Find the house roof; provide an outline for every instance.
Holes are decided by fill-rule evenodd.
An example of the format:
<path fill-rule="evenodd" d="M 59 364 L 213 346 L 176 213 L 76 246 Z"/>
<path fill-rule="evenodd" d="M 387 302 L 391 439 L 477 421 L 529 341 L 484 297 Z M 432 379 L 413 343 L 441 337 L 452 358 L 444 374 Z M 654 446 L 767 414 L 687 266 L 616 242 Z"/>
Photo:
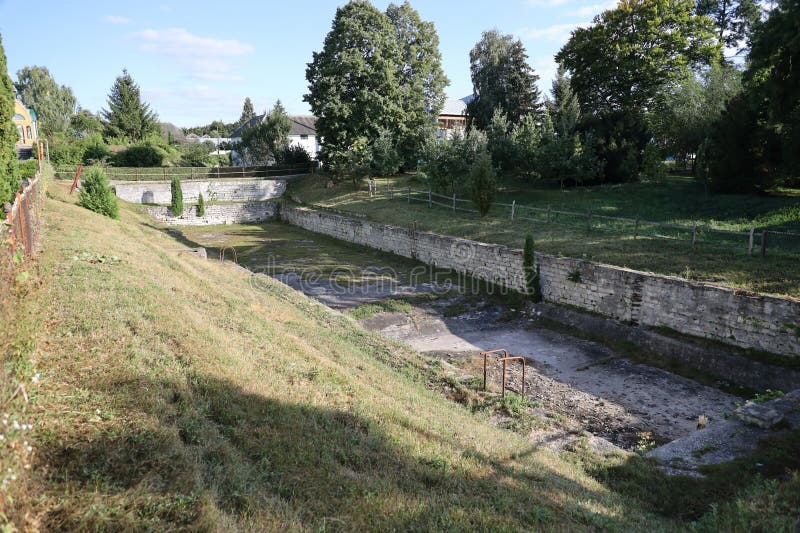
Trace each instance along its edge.
<path fill-rule="evenodd" d="M 291 126 L 290 135 L 316 135 L 316 117 L 309 115 L 297 115 L 295 116 L 290 116 Z"/>
<path fill-rule="evenodd" d="M 316 117 L 309 115 L 289 115 L 291 129 L 289 135 L 316 135 Z M 263 120 L 266 115 L 262 114 L 250 119 L 235 129 L 231 134 L 231 138 L 241 138 L 243 132 L 247 129 L 254 126 Z"/>
<path fill-rule="evenodd" d="M 473 95 L 469 95 L 460 99 L 452 98 L 448 98 L 446 99 L 440 115 L 466 116 L 466 105 L 473 99 Z"/>

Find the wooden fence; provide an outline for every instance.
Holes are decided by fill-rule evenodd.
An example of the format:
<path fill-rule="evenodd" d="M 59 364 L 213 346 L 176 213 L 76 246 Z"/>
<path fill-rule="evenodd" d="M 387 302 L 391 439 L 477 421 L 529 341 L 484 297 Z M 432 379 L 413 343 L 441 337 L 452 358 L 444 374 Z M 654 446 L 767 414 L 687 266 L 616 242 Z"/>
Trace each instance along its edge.
<path fill-rule="evenodd" d="M 748 231 L 723 230 L 700 224 L 684 225 L 651 221 L 638 218 L 615 217 L 600 214 L 590 210 L 583 212 L 528 206 L 512 201 L 512 203 L 495 202 L 490 210 L 492 216 L 507 218 L 512 221 L 523 221 L 584 231 L 590 233 L 595 231 L 627 236 L 635 239 L 644 238 L 686 242 L 693 250 L 699 247 L 715 247 L 742 251 L 749 255 L 766 255 L 767 251 L 800 254 L 800 233 L 774 228 L 762 228 L 752 225 Z M 377 194 L 388 199 L 424 203 L 430 207 L 437 206 L 457 212 L 479 214 L 472 201 L 452 195 L 442 195 L 429 190 L 421 190 L 410 188 L 392 188 L 390 183 L 385 188 L 381 187 Z"/>
<path fill-rule="evenodd" d="M 153 181 L 168 180 L 175 176 L 185 179 L 200 179 L 204 180 L 213 179 L 260 178 L 273 178 L 294 175 L 308 174 L 315 170 L 315 163 L 309 164 L 270 166 L 228 167 L 120 167 L 102 166 L 110 180 L 125 181 Z M 61 167 L 56 170 L 56 179 L 73 179 L 78 167 Z M 90 167 L 84 167 L 83 172 L 87 171 Z"/>

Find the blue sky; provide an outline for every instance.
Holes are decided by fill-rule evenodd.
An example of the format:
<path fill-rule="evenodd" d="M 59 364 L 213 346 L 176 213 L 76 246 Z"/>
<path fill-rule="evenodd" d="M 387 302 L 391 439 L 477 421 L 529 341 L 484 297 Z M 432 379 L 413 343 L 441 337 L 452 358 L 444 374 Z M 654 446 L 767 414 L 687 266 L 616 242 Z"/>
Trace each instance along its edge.
<path fill-rule="evenodd" d="M 249 95 L 259 113 L 280 99 L 292 115 L 310 112 L 302 97 L 306 91 L 305 70 L 314 50 L 319 50 L 341 0 L 269 1 L 264 2 L 149 0 L 122 2 L 83 0 L 79 2 L 46 0 L 37 2 L 0 0 L 0 29 L 12 79 L 22 66 L 41 65 L 49 68 L 57 82 L 71 86 L 81 107 L 95 111 L 105 106 L 107 95 L 116 76 L 126 67 L 161 120 L 184 126 L 202 125 L 218 118 L 227 122 L 238 119 L 244 98 Z M 548 90 L 555 68 L 552 58 L 575 27 L 588 24 L 594 15 L 616 3 L 602 0 L 508 0 L 484 1 L 418 0 L 411 2 L 425 20 L 433 21 L 438 31 L 444 69 L 452 84 L 446 89 L 449 96 L 460 97 L 471 93 L 468 53 L 484 31 L 493 28 L 522 38 L 543 90 Z M 377 8 L 384 10 L 390 1 L 373 1 Z"/>

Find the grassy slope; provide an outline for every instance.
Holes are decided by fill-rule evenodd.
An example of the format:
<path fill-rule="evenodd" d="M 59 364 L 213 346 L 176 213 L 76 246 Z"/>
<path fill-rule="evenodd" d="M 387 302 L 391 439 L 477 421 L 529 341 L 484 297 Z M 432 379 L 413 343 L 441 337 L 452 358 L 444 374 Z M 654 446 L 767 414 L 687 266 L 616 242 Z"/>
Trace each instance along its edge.
<path fill-rule="evenodd" d="M 331 190 L 325 188 L 326 177 L 318 175 L 291 181 L 289 195 L 307 202 L 365 214 L 371 219 L 406 226 L 416 220 L 419 229 L 433 231 L 516 247 L 522 247 L 525 233 L 531 232 L 536 240 L 537 249 L 544 252 L 719 283 L 754 291 L 800 297 L 800 271 L 796 254 L 800 246 L 799 239 L 773 237 L 770 246 L 787 246 L 794 250 L 793 254 L 774 251 L 765 258 L 747 256 L 744 251 L 744 237 L 737 237 L 742 249 L 736 251 L 701 246 L 693 253 L 688 243 L 642 238 L 633 240 L 630 227 L 626 236 L 595 231 L 587 235 L 584 220 L 569 221 L 574 227 L 556 226 L 517 220 L 511 223 L 506 208 L 493 210 L 494 215 L 483 219 L 462 212 L 457 215 L 442 207 L 429 208 L 421 203 L 379 198 L 369 199 L 366 191 L 354 191 L 350 182 L 343 182 Z M 762 227 L 800 232 L 800 197 L 788 195 L 765 197 L 716 195 L 706 202 L 695 182 L 683 178 L 671 178 L 665 185 L 633 184 L 575 189 L 565 191 L 524 188 L 517 183 L 505 183 L 497 200 L 532 206 L 618 216 L 689 225 L 696 221 L 720 229 L 747 231 L 752 224 Z M 426 187 L 412 178 L 392 178 L 395 187 Z M 379 187 L 386 187 L 382 179 Z"/>
<path fill-rule="evenodd" d="M 495 427 L 425 387 L 435 376 L 412 351 L 360 330 L 349 318 L 332 315 L 319 305 L 269 279 L 255 282 L 241 271 L 171 251 L 180 245 L 136 212 L 123 208 L 121 221 L 110 221 L 70 204 L 63 184 L 53 183 L 47 206 L 48 226 L 41 287 L 22 309 L 25 322 L 42 324 L 29 365 L 43 377 L 24 413 L 35 424 L 33 466 L 30 475 L 12 485 L 10 515 L 18 524 L 48 529 L 157 528 L 188 526 L 203 529 L 482 529 L 601 528 L 658 530 L 671 524 L 647 513 L 586 475 L 582 467 L 530 447 L 521 436 Z"/>

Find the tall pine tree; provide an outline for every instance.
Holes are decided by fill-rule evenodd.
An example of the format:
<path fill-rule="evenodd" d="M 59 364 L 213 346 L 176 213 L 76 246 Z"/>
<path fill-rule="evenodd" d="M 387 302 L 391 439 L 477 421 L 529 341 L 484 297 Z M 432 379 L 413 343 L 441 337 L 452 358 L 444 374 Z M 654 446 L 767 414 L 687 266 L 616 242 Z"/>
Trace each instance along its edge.
<path fill-rule="evenodd" d="M 141 140 L 150 133 L 158 131 L 158 118 L 155 112 L 151 111 L 149 105 L 141 101 L 140 89 L 126 69 L 123 69 L 122 76 L 117 77 L 108 98 L 108 110 L 103 109 L 101 113 L 106 124 L 106 128 L 108 136 L 126 138 L 134 142 Z"/>
<path fill-rule="evenodd" d="M 15 144 L 20 137 L 12 121 L 14 113 L 14 94 L 12 82 L 7 72 L 6 58 L 2 44 L 2 39 L 0 35 L 0 203 L 13 200 L 14 193 L 18 190 L 20 183 L 17 166 L 17 155 L 15 149 Z"/>
<path fill-rule="evenodd" d="M 389 4 L 386 14 L 393 24 L 400 51 L 400 62 L 397 66 L 403 116 L 400 131 L 393 133 L 398 143 L 398 151 L 406 166 L 415 166 L 425 140 L 436 127 L 438 114 L 442 108 L 445 96 L 444 89 L 449 83 L 441 66 L 441 55 L 439 49 L 439 40 L 434 24 L 421 19 L 418 12 L 406 1 L 401 5 Z"/>
<path fill-rule="evenodd" d="M 511 35 L 501 35 L 496 29 L 482 33 L 482 38 L 470 51 L 471 75 L 473 86 L 473 98 L 467 105 L 467 113 L 470 126 L 483 130 L 488 126 L 496 109 L 500 110 L 508 119 L 510 128 L 519 123 L 524 116 L 541 113 L 540 92 L 536 85 L 538 77 L 527 61 L 528 57 L 522 42 Z"/>
<path fill-rule="evenodd" d="M 250 98 L 246 97 L 243 104 L 242 114 L 236 124 L 241 125 L 245 123 L 256 116 L 253 104 Z"/>

